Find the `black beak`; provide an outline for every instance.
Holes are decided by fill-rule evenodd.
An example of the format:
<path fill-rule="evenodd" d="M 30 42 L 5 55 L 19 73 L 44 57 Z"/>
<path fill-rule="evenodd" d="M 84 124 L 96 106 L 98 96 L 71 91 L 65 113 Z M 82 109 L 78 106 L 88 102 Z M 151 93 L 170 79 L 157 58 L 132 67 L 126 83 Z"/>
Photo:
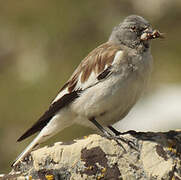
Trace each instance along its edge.
<path fill-rule="evenodd" d="M 145 30 L 144 30 L 142 34 L 140 39 L 142 40 L 140 41 L 145 41 L 158 38 L 164 38 L 164 37 L 163 33 L 161 33 L 157 30 L 147 29 Z"/>

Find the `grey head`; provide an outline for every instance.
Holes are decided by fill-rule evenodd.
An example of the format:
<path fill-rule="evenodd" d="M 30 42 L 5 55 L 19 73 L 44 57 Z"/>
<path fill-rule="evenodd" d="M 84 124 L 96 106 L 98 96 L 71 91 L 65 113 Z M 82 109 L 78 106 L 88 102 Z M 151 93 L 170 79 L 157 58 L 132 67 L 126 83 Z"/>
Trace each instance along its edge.
<path fill-rule="evenodd" d="M 149 22 L 142 17 L 137 15 L 130 15 L 124 19 L 124 21 L 114 28 L 110 36 L 109 41 L 110 42 L 118 44 L 122 44 L 128 47 L 133 48 L 137 48 L 141 46 L 141 47 L 145 48 L 149 48 L 151 38 L 152 39 L 159 38 L 163 35 L 156 30 L 153 30 Z"/>

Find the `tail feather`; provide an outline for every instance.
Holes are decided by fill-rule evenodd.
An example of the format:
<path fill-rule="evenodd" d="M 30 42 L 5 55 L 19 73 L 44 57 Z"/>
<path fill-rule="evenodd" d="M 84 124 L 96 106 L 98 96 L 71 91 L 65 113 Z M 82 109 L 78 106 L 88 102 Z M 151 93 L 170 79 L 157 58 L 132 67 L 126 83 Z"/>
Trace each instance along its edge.
<path fill-rule="evenodd" d="M 24 156 L 25 157 L 34 149 L 38 146 L 40 142 L 43 137 L 41 134 L 41 133 L 36 136 L 36 137 L 27 147 L 16 159 L 12 164 L 11 166 L 13 167 L 17 165 L 23 158 L 24 160 Z"/>
<path fill-rule="evenodd" d="M 27 147 L 16 159 L 12 165 L 13 166 L 15 166 L 31 152 L 35 147 L 41 143 L 46 141 L 47 140 L 51 137 L 53 136 L 63 129 L 71 125 L 72 125 L 73 121 L 69 121 L 74 117 L 70 112 L 68 109 L 64 109 L 64 110 L 59 113 L 58 113 L 51 118 L 52 119 L 48 121 L 50 122 L 46 122 L 47 124 L 43 127 L 39 133 L 35 138 Z M 19 141 L 23 139 L 26 135 L 23 135 L 23 137 L 19 139 Z M 30 133 L 28 130 L 28 135 L 31 134 L 32 131 L 30 129 Z M 39 128 L 35 128 L 36 130 Z"/>
<path fill-rule="evenodd" d="M 79 92 L 80 94 L 81 90 L 77 90 L 67 94 L 65 94 L 60 98 L 56 101 L 51 104 L 49 108 L 39 119 L 36 123 L 21 136 L 17 141 L 19 142 L 23 140 L 37 132 L 42 130 L 50 121 L 55 115 L 56 113 L 69 104 L 75 99 L 79 97 Z"/>
<path fill-rule="evenodd" d="M 16 159 L 12 165 L 13 166 L 15 166 L 25 157 L 38 145 L 43 142 L 44 142 L 51 137 L 58 133 L 61 129 L 61 123 L 59 123 L 60 117 L 58 114 L 57 115 L 53 117 L 49 123 L 45 126 L 35 138 L 27 147 Z M 62 127 L 64 127 L 63 125 Z"/>
<path fill-rule="evenodd" d="M 18 138 L 17 142 L 19 142 L 36 133 L 37 132 L 42 130 L 47 124 L 50 119 L 47 119 L 47 120 L 43 122 L 39 121 L 36 123 L 29 129 L 20 137 Z"/>

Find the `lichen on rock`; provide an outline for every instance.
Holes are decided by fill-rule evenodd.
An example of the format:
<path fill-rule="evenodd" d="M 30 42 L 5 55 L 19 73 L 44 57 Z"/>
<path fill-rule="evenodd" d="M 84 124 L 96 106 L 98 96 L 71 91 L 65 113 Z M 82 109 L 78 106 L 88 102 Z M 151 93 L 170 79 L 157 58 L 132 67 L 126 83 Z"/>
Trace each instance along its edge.
<path fill-rule="evenodd" d="M 121 179 L 125 180 L 130 179 L 150 180 L 152 179 L 163 180 L 175 178 L 177 179 L 181 178 L 180 163 L 181 165 L 180 156 L 180 147 L 181 137 L 180 132 L 172 131 L 165 133 L 155 133 L 149 132 L 145 133 L 135 132 L 122 136 L 134 144 L 134 148 L 127 144 L 120 141 L 124 148 L 113 139 L 108 139 L 99 135 L 91 135 L 83 139 L 75 140 L 69 143 L 57 143 L 49 147 L 47 146 L 34 151 L 25 159 L 8 175 L 6 177 L 14 175 L 14 179 L 29 177 L 32 179 L 46 179 L 50 177 L 57 179 L 71 180 L 75 179 L 91 180 L 95 179 L 114 180 Z"/>

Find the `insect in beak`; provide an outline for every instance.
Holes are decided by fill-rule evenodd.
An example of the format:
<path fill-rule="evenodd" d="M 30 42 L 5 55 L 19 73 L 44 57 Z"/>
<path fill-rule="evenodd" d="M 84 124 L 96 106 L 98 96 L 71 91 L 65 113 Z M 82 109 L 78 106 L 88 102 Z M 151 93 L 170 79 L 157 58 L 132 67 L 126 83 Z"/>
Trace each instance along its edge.
<path fill-rule="evenodd" d="M 140 41 L 145 41 L 158 38 L 164 38 L 164 34 L 159 32 L 158 30 L 154 30 L 146 28 L 148 29 L 144 30 L 142 34 L 140 39 L 142 40 Z"/>

